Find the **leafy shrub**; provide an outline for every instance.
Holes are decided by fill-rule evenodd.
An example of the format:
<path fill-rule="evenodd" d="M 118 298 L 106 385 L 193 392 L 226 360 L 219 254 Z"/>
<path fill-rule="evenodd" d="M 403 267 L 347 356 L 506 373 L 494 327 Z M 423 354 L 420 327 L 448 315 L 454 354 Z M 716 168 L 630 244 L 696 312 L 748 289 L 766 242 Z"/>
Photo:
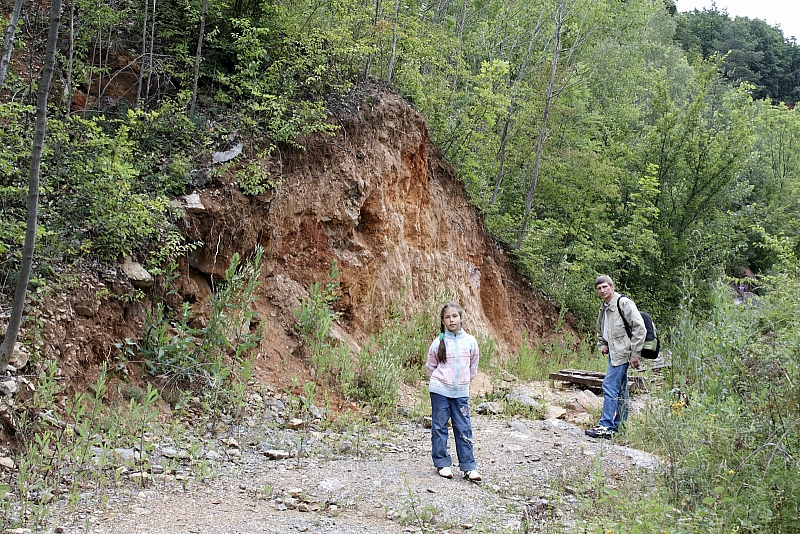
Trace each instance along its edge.
<path fill-rule="evenodd" d="M 298 326 L 302 337 L 313 347 L 318 347 L 326 344 L 332 324 L 340 315 L 331 309 L 332 303 L 338 300 L 339 283 L 335 279 L 340 273 L 335 260 L 332 264 L 329 279 L 325 286 L 321 286 L 319 282 L 312 283 L 309 289 L 309 298 L 301 302 L 301 309 L 296 312 L 298 319 Z"/>
<path fill-rule="evenodd" d="M 18 262 L 21 255 L 21 245 L 24 241 L 26 213 L 27 189 L 27 176 L 25 171 L 29 167 L 27 163 L 30 153 L 30 148 L 26 129 L 34 108 L 11 102 L 0 102 L 0 146 L 4 147 L 0 152 L 0 268 L 4 271 L 10 268 L 12 263 Z M 16 252 L 13 256 L 8 252 Z"/>
<path fill-rule="evenodd" d="M 168 218 L 169 201 L 165 195 L 183 193 L 189 177 L 190 155 L 202 148 L 207 137 L 199 134 L 199 125 L 187 119 L 177 105 L 168 102 L 157 112 L 130 111 L 125 118 L 112 120 L 97 115 L 88 119 L 73 115 L 49 120 L 43 155 L 37 238 L 38 264 L 59 263 L 90 255 L 105 261 L 116 261 L 122 255 L 163 242 L 174 229 Z M 0 159 L 0 253 L 14 253 L 3 257 L 13 262 L 24 234 L 27 196 L 25 169 L 29 153 L 26 126 L 31 108 L 5 103 L 0 105 L 0 120 L 4 125 L 0 138 L 5 148 Z"/>
<path fill-rule="evenodd" d="M 111 137 L 105 133 L 103 119 L 86 120 L 72 115 L 65 121 L 50 121 L 49 147 L 44 164 L 47 171 L 43 182 L 41 201 L 43 226 L 51 231 L 50 238 L 42 241 L 42 247 L 49 249 L 50 254 L 72 258 L 88 253 L 93 254 L 104 260 L 116 260 L 121 255 L 128 254 L 137 246 L 155 240 L 170 226 L 165 214 L 169 204 L 166 197 L 135 192 L 138 174 L 132 163 L 135 159 L 134 146 L 128 137 L 128 129 L 122 126 Z"/>
<path fill-rule="evenodd" d="M 673 505 L 692 518 L 699 532 L 707 525 L 713 531 L 787 532 L 794 529 L 794 522 L 800 511 L 800 485 L 796 476 L 800 446 L 800 397 L 797 386 L 800 375 L 800 363 L 798 350 L 800 325 L 796 310 L 796 296 L 800 290 L 797 272 L 793 270 L 762 280 L 767 293 L 749 305 L 735 305 L 727 286 L 718 286 L 713 313 L 707 318 L 692 317 L 684 310 L 671 337 L 673 342 L 672 365 L 662 403 L 651 410 L 643 420 L 634 420 L 629 434 L 638 446 L 651 447 L 668 461 L 663 483 Z"/>
<path fill-rule="evenodd" d="M 185 103 L 175 100 L 166 100 L 158 110 L 145 111 L 140 109 L 130 109 L 125 118 L 113 122 L 114 129 L 125 128 L 135 156 L 133 162 L 140 176 L 135 185 L 135 192 L 157 195 L 179 195 L 185 193 L 193 161 L 197 156 L 205 154 L 211 144 L 210 137 L 211 133 L 204 121 L 188 117 L 185 112 Z"/>
<path fill-rule="evenodd" d="M 259 333 L 250 331 L 250 323 L 254 316 L 251 305 L 254 300 L 261 267 L 262 249 L 257 249 L 253 259 L 242 265 L 237 253 L 232 258 L 224 281 L 212 295 L 210 317 L 205 327 L 197 328 L 190 326 L 192 316 L 188 303 L 184 303 L 175 317 L 171 316 L 165 304 L 158 302 L 148 314 L 141 342 L 136 347 L 138 354 L 144 357 L 146 368 L 151 375 L 164 377 L 170 384 L 194 389 L 205 395 L 208 408 L 218 411 L 241 403 L 244 391 L 241 384 L 246 382 L 250 375 L 249 364 L 244 355 L 257 345 L 261 338 Z M 238 366 L 239 377 L 228 362 L 229 357 Z"/>

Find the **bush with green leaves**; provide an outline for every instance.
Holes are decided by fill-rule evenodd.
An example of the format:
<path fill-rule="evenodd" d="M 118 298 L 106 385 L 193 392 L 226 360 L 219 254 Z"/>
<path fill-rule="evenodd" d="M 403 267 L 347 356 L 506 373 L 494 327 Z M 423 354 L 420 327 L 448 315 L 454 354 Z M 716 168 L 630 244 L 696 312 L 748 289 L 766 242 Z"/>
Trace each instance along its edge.
<path fill-rule="evenodd" d="M 136 145 L 129 137 L 129 128 L 123 124 L 113 128 L 102 118 L 86 119 L 73 115 L 60 120 L 51 120 L 43 157 L 43 175 L 40 191 L 40 214 L 37 232 L 37 254 L 42 262 L 59 263 L 87 255 L 110 261 L 159 241 L 172 226 L 168 218 L 169 201 L 164 195 L 140 189 L 140 173 L 133 164 L 140 154 Z M 0 250 L 17 249 L 25 226 L 27 188 L 25 176 L 19 171 L 27 150 L 22 132 L 12 128 L 2 135 L 7 148 L 0 160 L 0 167 L 17 168 L 15 172 L 3 173 L 0 183 L 0 195 L 3 201 L 0 228 Z M 0 120 L 8 124 L 24 123 L 29 109 L 17 106 L 2 106 Z"/>
<path fill-rule="evenodd" d="M 694 532 L 729 532 L 736 529 L 749 532 L 787 532 L 793 530 L 800 511 L 800 484 L 796 475 L 800 465 L 800 377 L 800 320 L 797 313 L 797 296 L 800 292 L 800 274 L 794 268 L 760 280 L 759 296 L 743 304 L 736 304 L 728 286 L 720 285 L 715 294 L 715 305 L 709 317 L 695 317 L 682 310 L 677 326 L 671 333 L 672 359 L 661 404 L 653 406 L 643 418 L 633 419 L 629 435 L 636 446 L 651 449 L 664 459 L 666 468 L 663 485 L 671 504 L 691 519 Z"/>
<path fill-rule="evenodd" d="M 260 331 L 251 329 L 255 314 L 252 308 L 261 268 L 263 250 L 258 248 L 250 260 L 242 264 L 238 254 L 234 254 L 225 275 L 225 280 L 215 288 L 210 301 L 211 313 L 204 327 L 195 327 L 190 324 L 193 317 L 189 304 L 184 302 L 180 310 L 170 310 L 164 302 L 157 302 L 148 313 L 142 340 L 133 347 L 125 348 L 144 358 L 146 368 L 151 375 L 160 377 L 173 387 L 191 389 L 201 393 L 210 411 L 228 411 L 240 407 L 244 396 L 244 387 L 252 374 L 251 363 L 247 357 L 248 352 L 257 346 L 261 339 Z"/>
<path fill-rule="evenodd" d="M 404 381 L 414 382 L 424 375 L 425 356 L 429 345 L 438 332 L 436 322 L 430 318 L 438 316 L 437 303 L 447 299 L 435 298 L 427 300 L 415 310 L 403 311 L 397 301 L 389 308 L 379 330 L 370 336 L 356 355 L 348 346 L 334 343 L 329 337 L 331 325 L 339 315 L 330 308 L 338 298 L 338 284 L 335 280 L 338 271 L 334 262 L 329 281 L 323 288 L 318 281 L 311 285 L 308 298 L 303 301 L 297 314 L 300 333 L 311 351 L 311 362 L 317 376 L 326 378 L 327 383 L 343 394 L 367 404 L 377 413 L 387 413 L 395 407 L 398 399 L 400 384 Z"/>
<path fill-rule="evenodd" d="M 112 121 L 109 126 L 116 129 L 125 128 L 127 137 L 133 148 L 134 155 L 133 163 L 140 176 L 134 187 L 135 192 L 156 195 L 179 195 L 185 193 L 192 169 L 197 167 L 208 156 L 215 130 L 210 128 L 205 119 L 188 116 L 185 111 L 186 103 L 179 99 L 164 101 L 159 108 L 146 111 L 138 108 L 129 110 L 123 118 Z"/>
<path fill-rule="evenodd" d="M 24 239 L 27 190 L 26 160 L 29 155 L 30 148 L 28 144 L 26 127 L 34 110 L 30 107 L 13 102 L 0 102 L 0 145 L 4 148 L 0 153 L 0 261 L 4 261 L 8 252 L 20 246 Z"/>

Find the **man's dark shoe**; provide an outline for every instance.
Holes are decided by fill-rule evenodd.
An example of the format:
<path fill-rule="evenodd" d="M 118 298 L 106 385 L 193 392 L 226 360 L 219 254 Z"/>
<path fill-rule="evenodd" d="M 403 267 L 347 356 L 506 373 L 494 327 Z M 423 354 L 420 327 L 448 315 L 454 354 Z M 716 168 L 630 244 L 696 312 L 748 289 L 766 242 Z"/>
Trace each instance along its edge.
<path fill-rule="evenodd" d="M 607 427 L 599 426 L 594 428 L 586 430 L 585 433 L 588 436 L 592 438 L 599 438 L 610 439 L 616 435 L 616 432 Z"/>

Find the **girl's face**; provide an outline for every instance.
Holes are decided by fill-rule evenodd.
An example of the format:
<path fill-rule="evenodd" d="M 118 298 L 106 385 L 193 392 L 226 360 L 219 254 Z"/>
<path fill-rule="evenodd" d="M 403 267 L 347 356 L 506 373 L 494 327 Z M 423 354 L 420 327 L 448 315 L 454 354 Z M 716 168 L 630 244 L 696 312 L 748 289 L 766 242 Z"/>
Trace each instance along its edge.
<path fill-rule="evenodd" d="M 456 333 L 461 329 L 462 319 L 459 310 L 453 307 L 449 307 L 444 310 L 442 320 L 443 323 L 449 332 Z"/>

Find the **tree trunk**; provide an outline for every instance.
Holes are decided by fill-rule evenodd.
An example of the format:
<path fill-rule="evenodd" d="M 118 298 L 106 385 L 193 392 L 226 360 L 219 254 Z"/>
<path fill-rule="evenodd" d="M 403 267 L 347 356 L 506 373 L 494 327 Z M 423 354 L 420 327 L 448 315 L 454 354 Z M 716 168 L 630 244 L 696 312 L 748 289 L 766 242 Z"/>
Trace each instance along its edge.
<path fill-rule="evenodd" d="M 68 59 L 67 76 L 63 96 L 66 101 L 67 110 L 67 114 L 69 114 L 71 110 L 72 90 L 72 78 L 74 58 L 74 26 L 75 0 L 70 1 L 69 30 L 69 46 Z"/>
<path fill-rule="evenodd" d="M 519 250 L 526 235 L 530 219 L 533 198 L 538 182 L 542 154 L 547 132 L 547 123 L 555 98 L 555 82 L 558 69 L 561 50 L 561 43 L 564 21 L 564 0 L 559 3 L 555 16 L 555 38 L 550 75 L 547 86 L 540 130 L 530 185 L 526 200 L 525 212 L 522 225 L 514 249 Z"/>
<path fill-rule="evenodd" d="M 136 101 L 136 107 L 139 107 L 144 80 L 144 71 L 145 73 L 144 64 L 147 50 L 146 43 L 149 4 L 149 0 L 145 0 L 143 14 L 143 22 L 142 43 L 140 59 L 140 70 L 138 82 Z"/>
<path fill-rule="evenodd" d="M 94 69 L 95 61 L 97 53 L 97 38 L 95 38 L 95 42 L 92 48 L 92 52 L 91 59 L 88 69 L 88 79 L 86 95 L 86 102 L 83 108 L 82 113 L 82 117 L 86 118 L 89 108 L 89 99 L 91 95 L 92 87 L 94 79 Z M 100 92 L 98 88 L 98 101 Z"/>
<path fill-rule="evenodd" d="M 98 76 L 98 84 L 96 104 L 96 109 L 100 112 L 102 96 L 104 91 L 103 82 L 103 31 L 102 27 L 98 31 L 98 36 L 96 40 L 97 53 L 93 54 L 92 69 L 94 66 L 94 60 L 97 56 L 99 63 L 97 70 Z"/>
<path fill-rule="evenodd" d="M 463 47 L 463 34 L 466 17 L 467 5 L 467 0 L 464 0 L 462 5 L 461 16 L 459 21 L 457 30 L 459 43 L 455 59 L 455 72 L 453 79 L 450 98 L 452 99 L 456 89 L 459 76 L 458 69 L 461 63 L 461 58 Z"/>
<path fill-rule="evenodd" d="M 195 114 L 198 87 L 200 63 L 202 58 L 201 54 L 205 28 L 207 12 L 207 0 L 203 0 L 201 18 L 198 41 L 194 68 L 193 81 L 193 86 L 192 99 L 190 109 L 190 116 Z"/>
<path fill-rule="evenodd" d="M 398 35 L 399 13 L 399 7 L 400 3 L 399 0 L 396 0 L 395 5 L 394 21 L 393 38 L 390 62 L 388 67 L 387 82 L 391 83 L 392 78 L 394 73 L 394 69 L 396 57 L 396 48 Z"/>
<path fill-rule="evenodd" d="M 0 374 L 5 373 L 12 350 L 16 342 L 22 322 L 27 288 L 31 272 L 37 227 L 40 165 L 46 128 L 48 96 L 54 68 L 57 40 L 62 4 L 62 0 L 52 0 L 50 10 L 50 20 L 46 50 L 46 54 L 37 96 L 37 105 L 34 137 L 31 156 L 26 231 L 21 264 L 9 321 L 3 342 L 0 346 Z"/>
<path fill-rule="evenodd" d="M 24 0 L 15 0 L 9 24 L 5 35 L 2 53 L 0 60 L 0 89 L 2 89 L 6 75 L 13 47 L 17 26 Z"/>
<path fill-rule="evenodd" d="M 152 77 L 154 57 L 155 24 L 156 10 L 156 0 L 153 0 L 153 8 L 151 20 L 150 36 L 149 64 L 148 69 L 147 86 L 145 96 L 145 101 L 148 102 L 150 98 L 151 79 Z"/>
<path fill-rule="evenodd" d="M 516 98 L 515 91 L 512 91 L 512 96 L 509 105 L 501 137 L 501 141 L 499 153 L 499 167 L 494 189 L 491 199 L 489 203 L 489 208 L 494 205 L 500 193 L 505 170 L 506 149 L 508 141 L 509 131 L 510 126 L 513 120 Z M 521 85 L 526 73 L 527 64 L 530 58 L 534 43 L 542 24 L 545 7 L 543 7 L 536 26 L 532 32 L 522 64 L 521 64 L 516 78 L 515 89 Z"/>

